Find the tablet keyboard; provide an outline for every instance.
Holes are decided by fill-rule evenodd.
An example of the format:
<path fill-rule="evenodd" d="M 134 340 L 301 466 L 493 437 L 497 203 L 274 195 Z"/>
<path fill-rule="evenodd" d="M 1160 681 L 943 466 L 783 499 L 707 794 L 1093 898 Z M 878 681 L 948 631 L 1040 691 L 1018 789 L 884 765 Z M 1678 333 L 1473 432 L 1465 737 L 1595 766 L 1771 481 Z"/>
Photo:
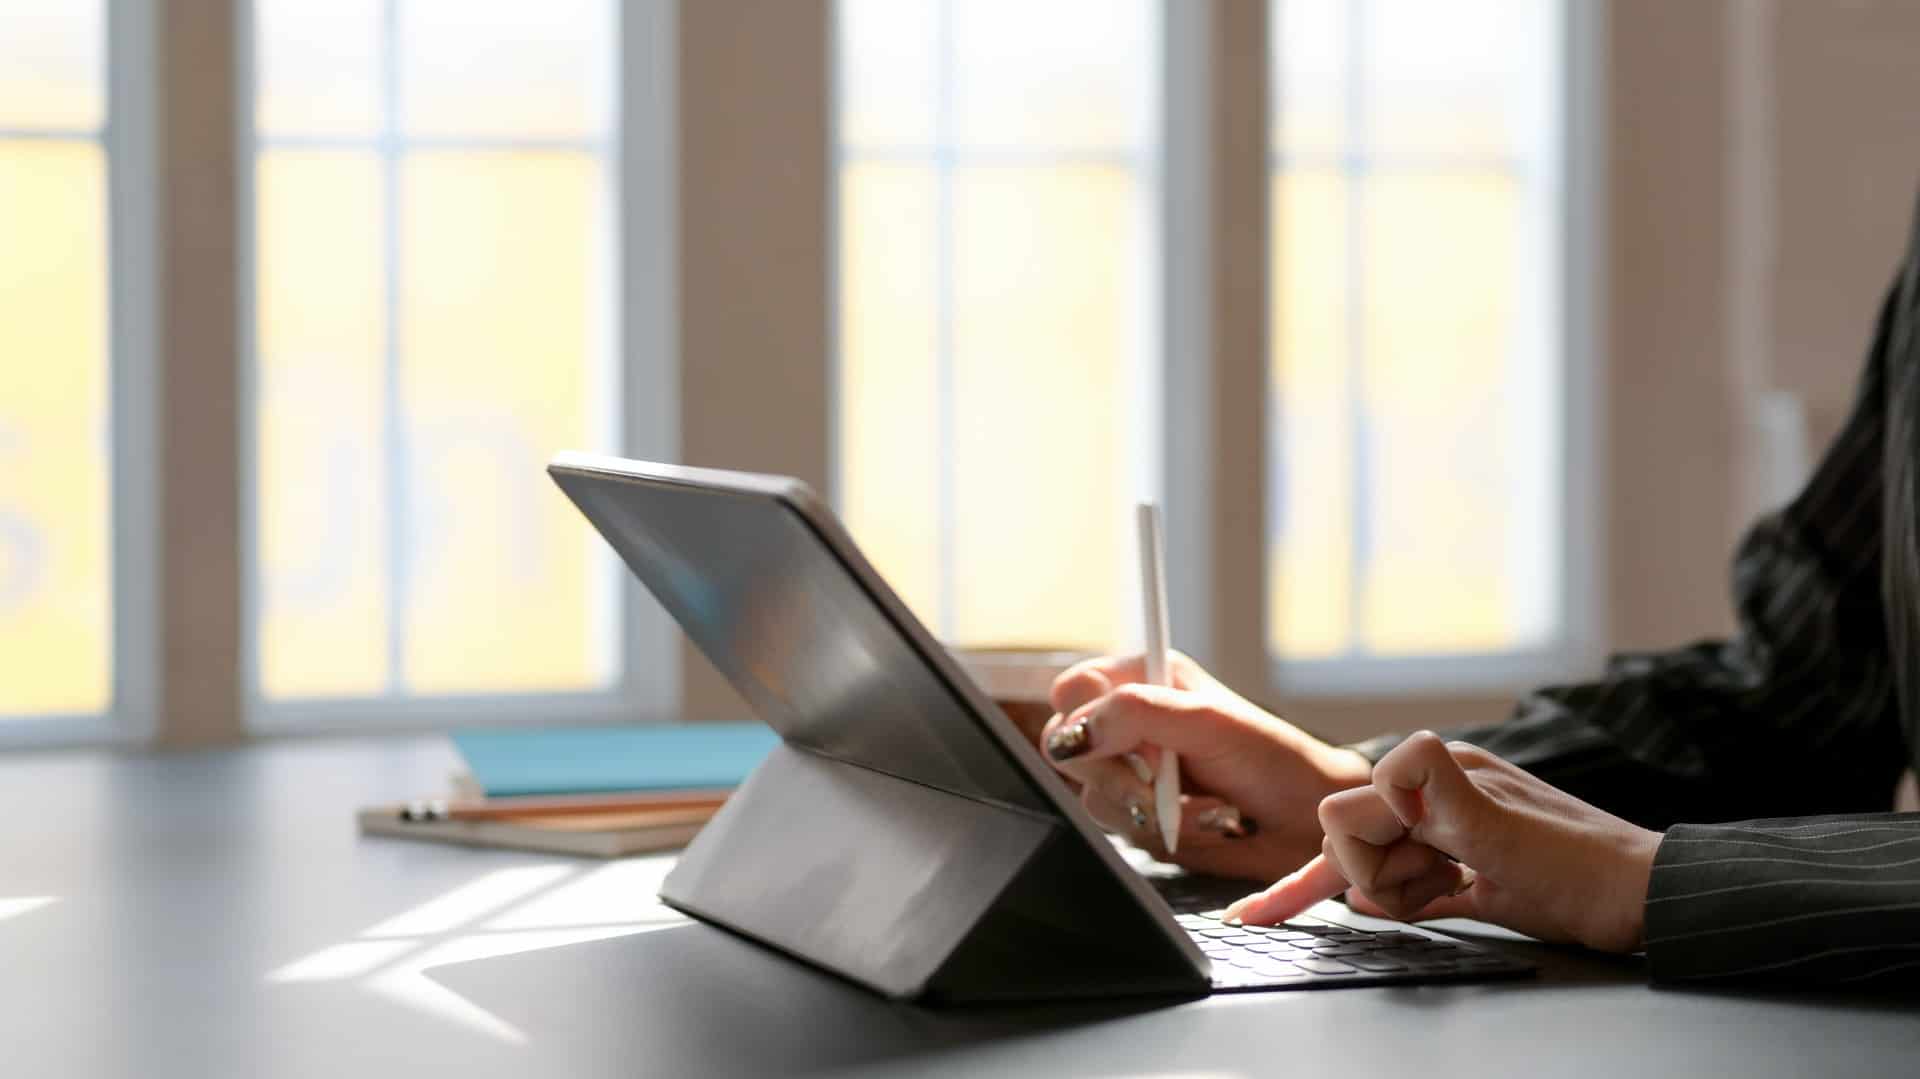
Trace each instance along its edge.
<path fill-rule="evenodd" d="M 1442 981 L 1482 980 L 1528 976 L 1536 971 L 1532 966 L 1462 942 L 1419 931 L 1369 931 L 1306 916 L 1277 926 L 1230 926 L 1221 922 L 1218 888 L 1183 886 L 1170 880 L 1159 888 L 1176 910 L 1176 919 L 1211 961 L 1215 991 L 1246 991 L 1283 988 L 1330 988 L 1340 986 Z M 1215 908 L 1203 911 L 1191 909 L 1199 904 Z"/>

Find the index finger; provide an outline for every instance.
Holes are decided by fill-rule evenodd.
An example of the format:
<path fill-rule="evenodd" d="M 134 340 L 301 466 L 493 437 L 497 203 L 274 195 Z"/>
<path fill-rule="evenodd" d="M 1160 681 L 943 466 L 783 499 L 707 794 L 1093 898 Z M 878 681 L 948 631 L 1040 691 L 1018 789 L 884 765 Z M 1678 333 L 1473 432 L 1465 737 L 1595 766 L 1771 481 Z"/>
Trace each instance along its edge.
<path fill-rule="evenodd" d="M 1348 883 L 1334 864 L 1323 855 L 1318 855 L 1298 870 L 1276 882 L 1264 891 L 1244 897 L 1229 906 L 1223 914 L 1223 921 L 1257 925 L 1274 925 L 1294 918 L 1317 903 L 1335 897 L 1347 889 Z"/>
<path fill-rule="evenodd" d="M 1099 760 L 1139 751 L 1150 745 L 1178 753 L 1219 754 L 1221 745 L 1232 745 L 1230 728 L 1238 721 L 1216 710 L 1189 691 L 1139 683 L 1126 684 L 1068 716 L 1058 725 L 1052 723 L 1042 749 L 1055 762 L 1078 759 Z"/>
<path fill-rule="evenodd" d="M 1069 713 L 1120 685 L 1146 681 L 1144 657 L 1139 654 L 1102 656 L 1078 662 L 1057 676 L 1051 687 L 1049 698 L 1053 708 L 1060 713 Z M 1200 680 L 1197 666 L 1183 653 L 1175 651 L 1169 654 L 1168 677 L 1176 688 L 1194 688 Z"/>

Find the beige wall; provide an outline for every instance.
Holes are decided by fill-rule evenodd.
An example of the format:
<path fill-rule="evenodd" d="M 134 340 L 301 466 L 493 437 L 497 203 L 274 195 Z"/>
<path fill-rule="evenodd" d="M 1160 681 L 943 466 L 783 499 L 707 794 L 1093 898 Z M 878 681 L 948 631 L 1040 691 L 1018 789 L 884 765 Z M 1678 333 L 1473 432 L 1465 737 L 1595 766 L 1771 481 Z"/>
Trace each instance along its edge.
<path fill-rule="evenodd" d="M 233 301 L 237 288 L 235 68 L 204 59 L 232 54 L 235 20 L 232 0 L 171 0 L 157 26 L 160 211 L 159 253 L 159 398 L 158 523 L 161 674 L 155 742 L 167 746 L 195 746 L 243 738 L 241 648 L 239 355 Z"/>
<path fill-rule="evenodd" d="M 1753 418 L 1758 394 L 1785 390 L 1805 407 L 1816 455 L 1844 417 L 1920 184 L 1920 126 L 1912 122 L 1920 89 L 1920 6 L 1903 0 L 1851 0 L 1845 3 L 1751 0 L 1674 4 L 1651 0 L 1616 0 L 1613 7 L 1612 236 L 1611 372 L 1613 641 L 1618 648 L 1656 645 L 1727 627 L 1727 557 L 1744 524 L 1768 505 L 1742 480 L 1763 449 Z"/>
<path fill-rule="evenodd" d="M 1814 412 L 1816 433 L 1828 433 L 1847 407 L 1879 301 L 1901 253 L 1920 178 L 1920 5 L 1907 0 L 1866 0 L 1816 4 L 1750 0 L 1751 16 L 1765 23 L 1761 42 L 1770 84 L 1756 107 L 1765 111 L 1770 144 L 1763 148 L 1773 195 L 1768 209 L 1775 252 L 1764 286 L 1765 330 L 1770 349 L 1764 360 L 1773 385 L 1802 394 Z"/>
<path fill-rule="evenodd" d="M 829 203 L 828 6 L 825 0 L 733 0 L 727 3 L 693 2 L 680 4 L 679 171 L 680 234 L 678 260 L 682 461 L 693 465 L 784 473 L 828 491 L 831 380 L 828 209 Z M 746 717 L 746 706 L 698 651 L 685 643 L 682 664 L 683 712 L 693 720 Z"/>

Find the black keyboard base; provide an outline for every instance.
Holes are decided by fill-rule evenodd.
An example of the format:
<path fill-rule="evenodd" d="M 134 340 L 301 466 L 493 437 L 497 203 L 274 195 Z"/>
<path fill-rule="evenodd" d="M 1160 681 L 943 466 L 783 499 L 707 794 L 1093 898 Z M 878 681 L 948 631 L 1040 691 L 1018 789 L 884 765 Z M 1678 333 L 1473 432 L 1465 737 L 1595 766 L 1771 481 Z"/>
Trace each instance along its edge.
<path fill-rule="evenodd" d="M 1199 877 L 1154 878 L 1154 885 L 1176 910 L 1176 919 L 1212 962 L 1214 992 L 1237 992 L 1488 981 L 1530 977 L 1538 972 L 1533 966 L 1417 927 L 1380 931 L 1361 929 L 1310 916 L 1278 926 L 1228 926 L 1219 921 L 1220 907 L 1252 890 L 1246 883 Z"/>

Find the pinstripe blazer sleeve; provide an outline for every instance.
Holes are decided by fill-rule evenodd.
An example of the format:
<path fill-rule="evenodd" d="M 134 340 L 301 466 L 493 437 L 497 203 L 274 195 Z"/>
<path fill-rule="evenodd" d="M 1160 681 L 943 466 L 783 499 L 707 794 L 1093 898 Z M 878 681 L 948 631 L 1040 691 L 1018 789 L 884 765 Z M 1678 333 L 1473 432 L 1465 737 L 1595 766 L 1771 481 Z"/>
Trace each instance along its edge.
<path fill-rule="evenodd" d="M 1756 522 L 1742 543 L 1731 575 L 1741 630 L 1732 640 L 1702 642 L 1673 651 L 1615 656 L 1600 680 L 1536 691 L 1503 723 L 1452 733 L 1520 765 L 1566 791 L 1651 829 L 1685 822 L 1887 810 L 1906 755 L 1894 689 L 1881 594 L 1881 499 L 1889 337 L 1897 290 L 1889 292 L 1851 416 L 1805 489 L 1787 507 Z M 1403 737 L 1390 734 L 1353 747 L 1375 761 Z"/>
<path fill-rule="evenodd" d="M 1667 832 L 1656 858 L 1645 909 L 1648 960 L 1653 978 L 1667 982 L 1736 977 L 1872 985 L 1920 983 L 1920 814 L 1885 813 L 1762 820 L 1720 825 L 1678 825 Z"/>

